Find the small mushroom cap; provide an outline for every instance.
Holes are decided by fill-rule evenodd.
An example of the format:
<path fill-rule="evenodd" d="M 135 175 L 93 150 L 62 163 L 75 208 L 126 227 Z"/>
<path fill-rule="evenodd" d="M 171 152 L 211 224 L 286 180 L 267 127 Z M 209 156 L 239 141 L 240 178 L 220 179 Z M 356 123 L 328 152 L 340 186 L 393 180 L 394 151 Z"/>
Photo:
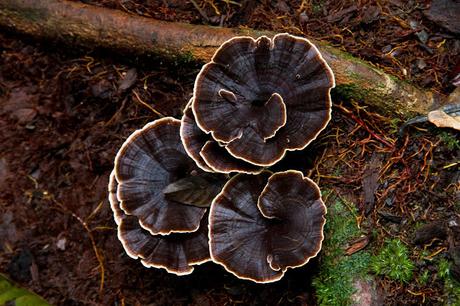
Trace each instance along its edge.
<path fill-rule="evenodd" d="M 321 199 L 320 191 L 317 185 L 308 178 L 304 178 L 301 172 L 292 170 L 286 172 L 276 173 L 270 177 L 267 184 L 259 197 L 257 206 L 264 217 L 269 219 L 281 221 L 274 224 L 270 229 L 273 236 L 271 236 L 271 251 L 268 260 L 271 268 L 276 271 L 280 270 L 284 271 L 289 267 L 297 267 L 305 264 L 320 251 L 323 239 L 323 229 L 325 222 L 326 207 Z M 279 236 L 284 237 L 288 237 L 290 239 L 279 239 Z"/>
<path fill-rule="evenodd" d="M 116 179 L 119 184 L 117 196 L 121 207 L 126 214 L 137 217 L 141 226 L 152 234 L 167 234 L 175 232 L 193 232 L 199 228 L 200 222 L 207 209 L 194 206 L 186 205 L 165 198 L 164 190 L 168 185 L 199 170 L 194 161 L 190 159 L 184 149 L 179 135 L 180 121 L 173 118 L 164 118 L 148 124 L 141 129 L 134 132 L 124 143 L 118 153 L 115 160 L 115 173 Z"/>
<path fill-rule="evenodd" d="M 189 155 L 197 164 L 200 168 L 206 171 L 221 173 L 228 173 L 235 172 L 256 174 L 261 172 L 262 168 L 236 158 L 229 154 L 224 147 L 221 146 L 208 135 L 201 130 L 196 123 L 191 107 L 191 100 L 186 107 L 181 122 L 181 126 L 180 133 L 183 144 L 186 151 Z"/>
<path fill-rule="evenodd" d="M 272 39 L 263 36 L 255 40 L 249 37 L 237 37 L 226 42 L 217 50 L 211 62 L 204 66 L 196 79 L 192 107 L 199 128 L 207 133 L 211 133 L 214 139 L 226 143 L 225 149 L 235 157 L 260 166 L 268 166 L 274 164 L 284 156 L 286 150 L 302 149 L 311 142 L 328 123 L 331 109 L 330 90 L 335 84 L 333 74 L 315 46 L 305 39 L 287 34 L 278 34 Z"/>
<path fill-rule="evenodd" d="M 164 268 L 170 273 L 181 275 L 189 274 L 193 272 L 193 266 L 210 260 L 207 232 L 207 218 L 203 218 L 197 231 L 190 233 L 174 233 L 167 236 L 157 235 L 152 235 L 140 226 L 136 217 L 128 215 L 120 208 L 120 203 L 116 197 L 118 184 L 116 180 L 114 172 L 111 173 L 109 184 L 109 200 L 118 228 L 118 237 L 128 255 L 135 259 L 140 258 L 143 265 L 149 267 Z"/>
<path fill-rule="evenodd" d="M 303 177 L 300 172 L 289 171 L 272 175 L 268 172 L 263 172 L 257 176 L 240 174 L 232 178 L 224 187 L 221 193 L 214 199 L 209 216 L 209 231 L 211 258 L 239 278 L 265 283 L 279 280 L 284 274 L 287 268 L 300 266 L 306 263 L 319 252 L 322 243 L 326 209 L 320 198 L 319 189 L 312 181 Z"/>
<path fill-rule="evenodd" d="M 267 260 L 269 253 L 268 241 L 265 233 L 269 222 L 259 212 L 256 204 L 259 195 L 262 191 L 271 173 L 265 171 L 256 176 L 241 174 L 234 176 L 224 187 L 221 193 L 215 198 L 211 207 L 209 219 L 209 241 L 212 261 L 222 265 L 228 271 L 240 278 L 262 283 L 276 281 L 282 277 L 282 272 L 271 269 Z"/>

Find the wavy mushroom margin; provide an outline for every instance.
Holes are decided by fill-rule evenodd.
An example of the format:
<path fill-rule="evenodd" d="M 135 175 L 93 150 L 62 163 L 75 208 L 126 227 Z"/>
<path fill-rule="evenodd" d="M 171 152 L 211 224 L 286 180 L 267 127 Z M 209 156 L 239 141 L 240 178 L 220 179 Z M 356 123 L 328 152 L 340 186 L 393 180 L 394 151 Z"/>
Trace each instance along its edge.
<path fill-rule="evenodd" d="M 325 215 L 327 214 L 327 208 L 322 199 L 321 196 L 319 187 L 310 179 L 304 176 L 300 171 L 290 170 L 283 172 L 279 172 L 274 174 L 269 171 L 265 170 L 258 176 L 265 175 L 269 176 L 267 180 L 266 184 L 258 198 L 259 199 L 263 194 L 267 192 L 269 182 L 278 176 L 287 175 L 292 175 L 299 176 L 306 182 L 314 188 L 319 195 L 318 201 L 319 201 L 324 212 L 320 228 L 320 235 L 321 235 L 314 252 L 310 255 L 306 257 L 300 262 L 291 265 L 287 265 L 282 268 L 277 269 L 272 266 L 272 261 L 268 256 L 266 261 L 275 274 L 273 277 L 265 279 L 256 279 L 240 274 L 228 267 L 226 263 L 213 254 L 212 242 L 213 244 L 212 226 L 215 221 L 213 218 L 214 212 L 216 208 L 216 202 L 222 197 L 226 197 L 225 194 L 227 188 L 233 184 L 238 177 L 245 174 L 239 174 L 231 178 L 224 186 L 222 190 L 214 199 L 209 212 L 208 232 L 210 251 L 210 256 L 212 261 L 220 265 L 228 272 L 240 279 L 247 280 L 257 283 L 263 283 L 263 284 L 276 282 L 281 279 L 289 268 L 297 268 L 305 265 L 321 251 L 324 238 L 324 228 L 326 221 Z M 257 207 L 262 216 L 268 219 L 274 219 L 265 213 L 264 212 L 260 205 L 260 201 L 258 199 L 257 203 Z"/>
<path fill-rule="evenodd" d="M 271 39 L 271 44 L 276 38 L 288 35 L 299 41 L 302 41 L 311 47 L 316 54 L 318 59 L 325 69 L 327 75 L 328 75 L 331 82 L 331 86 L 327 92 L 326 103 L 329 110 L 322 126 L 320 126 L 318 130 L 312 138 L 297 146 L 289 147 L 288 143 L 273 159 L 266 163 L 262 163 L 238 155 L 228 146 L 232 141 L 237 140 L 243 135 L 236 137 L 229 142 L 218 138 L 212 130 L 206 128 L 203 124 L 199 122 L 197 115 L 197 110 L 194 102 L 196 99 L 196 94 L 200 76 L 207 71 L 209 65 L 217 63 L 214 60 L 217 54 L 230 43 L 243 39 L 251 39 L 254 43 L 262 37 L 269 38 L 266 36 L 262 36 L 257 39 L 249 36 L 240 36 L 234 37 L 224 42 L 215 52 L 210 62 L 204 65 L 198 74 L 194 84 L 193 96 L 191 100 L 191 105 L 194 117 L 199 128 L 206 134 L 211 134 L 212 138 L 217 141 L 225 144 L 225 148 L 230 155 L 236 158 L 254 165 L 264 167 L 272 166 L 283 158 L 288 151 L 295 151 L 304 149 L 313 141 L 318 137 L 321 132 L 325 129 L 331 118 L 332 106 L 331 91 L 336 85 L 334 74 L 332 70 L 324 59 L 317 47 L 306 38 L 292 35 L 285 33 L 278 33 Z M 276 135 L 272 135 L 269 139 L 276 137 Z M 276 129 L 275 134 L 280 130 Z"/>
<path fill-rule="evenodd" d="M 115 176 L 115 171 L 112 171 L 109 178 L 108 190 L 109 194 L 109 203 L 113 213 L 115 223 L 117 224 L 117 237 L 126 253 L 130 258 L 138 260 L 139 259 L 143 266 L 147 268 L 157 268 L 166 270 L 169 273 L 182 276 L 191 274 L 194 270 L 194 266 L 200 265 L 207 262 L 211 261 L 209 254 L 198 260 L 194 260 L 187 262 L 188 266 L 182 270 L 178 269 L 174 269 L 166 265 L 150 262 L 139 253 L 136 252 L 126 237 L 124 237 L 123 230 L 124 223 L 126 222 L 126 218 L 136 218 L 133 216 L 126 215 L 120 207 L 120 203 L 117 198 L 117 191 L 118 183 Z M 146 230 L 139 226 L 139 230 L 144 232 L 146 237 L 154 242 L 158 239 L 168 239 L 167 236 L 159 235 L 152 235 Z M 184 233 L 178 234 L 174 233 L 173 235 L 196 235 L 193 233 Z"/>

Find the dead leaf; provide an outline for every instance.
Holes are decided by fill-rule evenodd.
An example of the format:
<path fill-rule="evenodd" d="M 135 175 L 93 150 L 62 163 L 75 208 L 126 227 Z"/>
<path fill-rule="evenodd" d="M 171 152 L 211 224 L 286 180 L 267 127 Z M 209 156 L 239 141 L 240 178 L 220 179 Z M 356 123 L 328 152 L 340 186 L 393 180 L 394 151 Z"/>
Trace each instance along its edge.
<path fill-rule="evenodd" d="M 337 22 L 341 20 L 347 16 L 348 15 L 356 11 L 359 8 L 355 5 L 352 5 L 352 6 L 334 13 L 333 13 L 327 17 L 327 22 Z"/>
<path fill-rule="evenodd" d="M 444 112 L 443 110 L 436 110 L 429 113 L 428 114 L 428 121 L 434 124 L 438 127 L 442 128 L 446 127 L 447 128 L 452 128 L 458 130 L 460 130 L 460 116 L 453 116 Z"/>
<path fill-rule="evenodd" d="M 135 68 L 131 68 L 133 69 L 128 70 L 123 78 L 119 82 L 118 93 L 120 94 L 125 92 L 129 89 L 136 83 L 137 79 L 137 71 Z"/>
<path fill-rule="evenodd" d="M 381 11 L 380 7 L 376 6 L 371 6 L 367 7 L 363 7 L 363 10 L 364 12 L 361 19 L 363 23 L 368 24 L 369 24 L 379 19 L 380 13 L 381 15 Z"/>
<path fill-rule="evenodd" d="M 30 122 L 31 121 L 34 119 L 37 113 L 36 110 L 35 110 L 31 108 L 20 108 L 22 109 L 18 109 L 11 113 L 11 116 L 19 122 L 17 123 L 21 123 L 21 124 Z"/>
<path fill-rule="evenodd" d="M 374 154 L 371 159 L 364 172 L 363 176 L 362 181 L 364 196 L 364 211 L 367 216 L 370 213 L 374 207 L 375 201 L 375 192 L 377 189 L 378 185 L 379 171 L 382 164 L 381 158 L 376 154 Z"/>
<path fill-rule="evenodd" d="M 193 176 L 180 179 L 170 184 L 163 190 L 166 198 L 183 204 L 196 206 L 199 207 L 209 207 L 213 199 L 221 190 L 223 183 L 221 180 L 215 180 L 211 178 L 205 178 L 201 176 Z"/>
<path fill-rule="evenodd" d="M 367 236 L 363 236 L 353 241 L 349 247 L 345 250 L 345 254 L 349 256 L 365 248 L 369 243 L 369 237 Z"/>

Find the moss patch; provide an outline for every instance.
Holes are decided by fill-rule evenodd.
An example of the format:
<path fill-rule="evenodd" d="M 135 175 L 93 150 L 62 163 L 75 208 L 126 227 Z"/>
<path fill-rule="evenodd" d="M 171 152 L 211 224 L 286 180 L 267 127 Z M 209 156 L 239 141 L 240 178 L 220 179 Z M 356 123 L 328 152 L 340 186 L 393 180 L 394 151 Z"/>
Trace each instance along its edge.
<path fill-rule="evenodd" d="M 379 253 L 371 258 L 371 268 L 373 272 L 379 275 L 385 276 L 392 280 L 406 283 L 413 279 L 413 272 L 415 265 L 409 257 L 409 252 L 406 246 L 398 239 L 387 240 L 385 245 Z"/>
<path fill-rule="evenodd" d="M 320 264 L 320 270 L 318 274 L 313 280 L 313 285 L 316 290 L 318 301 L 320 305 L 351 305 L 351 296 L 356 290 L 353 286 L 354 280 L 358 278 L 366 278 L 371 255 L 368 251 L 360 251 L 355 253 L 350 256 L 345 255 L 344 250 L 347 243 L 362 235 L 362 231 L 358 228 L 355 217 L 357 212 L 353 204 L 346 203 L 338 199 L 334 199 L 328 206 L 328 211 L 327 222 L 325 228 L 325 237 L 322 250 Z"/>
<path fill-rule="evenodd" d="M 447 297 L 446 305 L 460 305 L 460 283 L 453 278 L 450 271 L 451 269 L 451 263 L 447 260 L 443 258 L 437 262 L 437 277 L 444 281 L 444 292 Z"/>

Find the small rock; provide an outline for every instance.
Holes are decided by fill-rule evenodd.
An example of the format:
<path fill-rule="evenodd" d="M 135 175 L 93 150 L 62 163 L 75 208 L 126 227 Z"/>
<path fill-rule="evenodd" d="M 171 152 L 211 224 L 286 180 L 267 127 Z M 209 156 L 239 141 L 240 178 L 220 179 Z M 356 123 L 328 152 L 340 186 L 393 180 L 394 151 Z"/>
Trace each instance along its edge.
<path fill-rule="evenodd" d="M 409 21 L 409 27 L 410 25 L 411 29 L 416 30 L 418 30 L 420 26 L 418 22 L 416 20 L 412 19 L 410 20 Z"/>
<path fill-rule="evenodd" d="M 352 305 L 361 306 L 372 306 L 383 305 L 383 300 L 381 295 L 376 288 L 375 283 L 369 280 L 358 279 L 354 281 L 353 285 L 356 291 L 351 297 L 352 301 Z"/>
<path fill-rule="evenodd" d="M 387 45 L 383 47 L 381 51 L 382 51 L 382 53 L 386 54 L 390 52 L 392 49 L 392 45 Z"/>
<path fill-rule="evenodd" d="M 102 79 L 97 83 L 91 86 L 91 92 L 93 96 L 98 98 L 105 99 L 110 98 L 112 94 L 112 88 L 113 90 L 111 83 L 105 79 Z"/>
<path fill-rule="evenodd" d="M 422 59 L 417 59 L 416 61 L 416 65 L 418 69 L 422 70 L 423 69 L 427 66 L 426 62 Z"/>
<path fill-rule="evenodd" d="M 302 24 L 304 24 L 308 22 L 309 20 L 309 18 L 307 14 L 305 13 L 307 12 L 302 12 L 299 16 L 299 22 Z"/>
<path fill-rule="evenodd" d="M 421 30 L 423 31 L 416 32 L 416 35 L 423 44 L 427 44 L 426 43 L 428 40 L 429 35 L 428 34 L 425 30 Z"/>
<path fill-rule="evenodd" d="M 64 237 L 60 239 L 59 239 L 56 244 L 56 247 L 60 250 L 64 251 L 66 248 L 66 243 L 67 241 L 65 237 Z"/>
<path fill-rule="evenodd" d="M 384 219 L 391 222 L 398 224 L 402 222 L 402 218 L 403 217 L 399 216 L 386 212 L 382 211 L 378 211 L 378 214 Z"/>

